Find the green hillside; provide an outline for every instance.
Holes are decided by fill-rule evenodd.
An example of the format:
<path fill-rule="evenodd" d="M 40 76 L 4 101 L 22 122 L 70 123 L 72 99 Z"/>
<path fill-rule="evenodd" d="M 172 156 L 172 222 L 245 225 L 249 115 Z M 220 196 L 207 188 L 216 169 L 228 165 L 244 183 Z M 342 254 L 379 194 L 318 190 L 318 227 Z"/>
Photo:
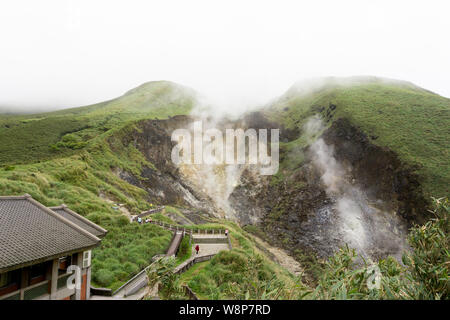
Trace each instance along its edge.
<path fill-rule="evenodd" d="M 27 193 L 40 202 L 48 206 L 53 206 L 65 203 L 72 209 L 108 230 L 108 234 L 93 254 L 93 280 L 94 285 L 116 289 L 148 264 L 153 255 L 164 253 L 170 241 L 171 234 L 157 226 L 130 224 L 128 218 L 114 208 L 114 203 L 124 204 L 133 215 L 152 207 L 146 200 L 147 192 L 123 181 L 111 169 L 120 168 L 139 176 L 143 165 L 152 166 L 135 147 L 121 144 L 121 138 L 135 128 L 135 123 L 140 119 L 157 118 L 162 119 L 174 115 L 188 113 L 193 106 L 195 99 L 193 91 L 169 82 L 150 82 L 128 92 L 119 98 L 90 106 L 34 115 L 0 116 L 0 195 L 18 195 Z M 115 151 L 111 151 L 111 145 L 115 147 Z"/>
<path fill-rule="evenodd" d="M 191 90 L 169 82 L 148 82 L 116 99 L 89 106 L 33 115 L 0 115 L 0 195 L 15 195 L 27 193 L 44 205 L 55 206 L 65 202 L 70 208 L 110 231 L 93 253 L 93 284 L 114 289 L 147 265 L 153 255 L 164 252 L 170 240 L 170 233 L 157 226 L 130 224 L 128 218 L 114 207 L 121 202 L 133 215 L 150 208 L 147 191 L 134 186 L 121 179 L 113 170 L 119 169 L 139 176 L 144 166 L 153 167 L 133 145 L 125 145 L 123 138 L 138 128 L 139 120 L 187 114 L 195 105 L 195 93 Z M 448 225 L 448 201 L 439 208 L 446 218 L 412 234 L 418 250 L 414 259 L 423 259 L 409 265 L 409 270 L 389 259 L 379 262 L 383 276 L 382 291 L 369 291 L 365 285 L 367 278 L 366 269 L 353 270 L 353 253 L 347 250 L 339 253 L 324 265 L 316 266 L 324 273 L 317 288 L 306 286 L 270 259 L 249 234 L 234 223 L 223 221 L 213 221 L 230 229 L 234 250 L 219 254 L 210 261 L 196 266 L 179 280 L 190 285 L 202 298 L 317 298 L 321 299 L 338 298 L 432 298 L 444 291 L 442 283 L 448 276 L 448 243 L 445 232 Z M 358 79 L 345 80 L 329 79 L 312 88 L 295 86 L 264 111 L 270 118 L 292 128 L 301 128 L 308 117 L 319 112 L 327 120 L 326 111 L 330 103 L 338 106 L 329 117 L 328 124 L 341 117 L 347 118 L 374 139 L 373 143 L 389 147 L 408 163 L 418 166 L 427 193 L 437 196 L 447 195 L 450 177 L 448 140 L 450 142 L 450 100 L 404 82 L 388 82 L 377 79 Z M 282 144 L 281 148 L 292 148 L 306 143 L 302 135 L 298 140 Z M 439 278 L 429 276 L 437 265 L 439 269 Z"/>
<path fill-rule="evenodd" d="M 371 77 L 355 77 L 353 78 L 328 78 L 294 86 L 272 105 L 267 108 L 266 112 L 272 119 L 280 122 L 291 128 L 295 127 L 301 128 L 309 117 L 317 113 L 321 113 L 324 119 L 331 119 L 327 125 L 339 118 L 346 118 L 364 131 L 374 144 L 388 147 L 399 155 L 402 160 L 411 165 L 419 167 L 418 173 L 423 181 L 423 186 L 427 195 L 444 196 L 448 194 L 448 186 L 450 179 L 450 150 L 449 146 L 450 136 L 450 99 L 446 98 L 425 90 L 407 82 L 387 80 Z M 305 144 L 303 137 L 285 147 L 291 148 L 296 144 Z M 327 114 L 330 103 L 337 107 L 331 114 Z"/>
<path fill-rule="evenodd" d="M 175 115 L 188 113 L 192 108 L 195 102 L 195 91 L 166 81 L 159 81 L 146 83 L 126 93 L 121 97 L 108 101 L 88 106 L 32 115 L 0 115 L 0 143 L 1 147 L 0 164 L 27 163 L 45 160 L 60 156 L 70 155 L 92 143 L 97 137 L 111 129 L 119 127 L 129 121 L 143 119 L 157 118 L 162 119 Z"/>

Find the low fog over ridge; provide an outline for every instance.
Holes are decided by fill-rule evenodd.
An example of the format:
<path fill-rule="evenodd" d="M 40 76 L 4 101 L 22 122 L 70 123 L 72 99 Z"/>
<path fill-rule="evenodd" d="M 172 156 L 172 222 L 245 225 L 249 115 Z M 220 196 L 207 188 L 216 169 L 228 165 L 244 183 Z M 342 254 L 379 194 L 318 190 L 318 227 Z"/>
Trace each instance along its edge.
<path fill-rule="evenodd" d="M 282 97 L 288 97 L 291 95 L 299 95 L 311 93 L 315 91 L 319 91 L 327 87 L 333 87 L 348 86 L 373 82 L 390 84 L 402 86 L 434 93 L 426 88 L 422 88 L 408 81 L 372 76 L 362 76 L 339 77 L 320 77 L 306 78 L 295 82 L 274 95 L 268 96 L 268 92 L 251 95 L 252 91 L 248 92 L 245 96 L 237 92 L 227 95 L 223 92 L 222 94 L 214 94 L 210 91 L 202 91 L 192 87 L 183 84 L 170 81 L 163 81 L 185 89 L 190 94 L 194 96 L 197 102 L 190 114 L 201 117 L 211 116 L 217 119 L 226 117 L 231 119 L 235 119 L 247 112 L 254 110 L 260 109 L 271 104 Z M 34 106 L 24 105 L 0 105 L 0 113 L 7 114 L 28 114 L 54 111 L 86 106 L 88 105 L 73 106 L 69 106 L 69 102 L 58 105 L 38 105 Z M 122 94 L 99 101 L 92 101 L 91 105 L 114 99 L 133 92 L 137 89 L 148 84 L 162 81 L 149 81 L 132 88 L 125 90 Z M 253 91 L 257 92 L 255 87 Z"/>

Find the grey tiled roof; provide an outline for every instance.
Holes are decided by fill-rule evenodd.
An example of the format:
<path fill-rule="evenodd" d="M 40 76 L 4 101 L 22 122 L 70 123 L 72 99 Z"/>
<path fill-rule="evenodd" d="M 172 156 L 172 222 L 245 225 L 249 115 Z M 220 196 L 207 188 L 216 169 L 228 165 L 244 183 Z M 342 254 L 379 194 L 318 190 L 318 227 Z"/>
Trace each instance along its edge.
<path fill-rule="evenodd" d="M 0 197 L 0 272 L 6 271 L 52 259 L 61 256 L 93 247 L 99 243 L 100 239 L 31 198 L 28 194 L 24 196 L 10 197 Z"/>
<path fill-rule="evenodd" d="M 94 235 L 100 237 L 104 236 L 108 231 L 95 224 L 82 216 L 71 210 L 65 205 L 62 205 L 57 207 L 50 207 L 51 210 L 59 214 L 65 218 L 76 224 L 80 227 Z"/>

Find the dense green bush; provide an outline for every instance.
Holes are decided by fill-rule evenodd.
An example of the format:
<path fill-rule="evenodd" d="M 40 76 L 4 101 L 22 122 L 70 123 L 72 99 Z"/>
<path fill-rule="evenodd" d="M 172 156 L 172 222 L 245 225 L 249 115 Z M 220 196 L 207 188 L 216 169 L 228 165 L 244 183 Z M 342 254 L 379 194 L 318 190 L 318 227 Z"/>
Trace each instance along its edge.
<path fill-rule="evenodd" d="M 62 137 L 62 140 L 55 144 L 50 146 L 53 150 L 57 151 L 61 148 L 65 148 L 74 149 L 72 150 L 80 149 L 86 146 L 88 142 L 82 141 L 81 137 L 75 134 L 67 134 Z"/>
<path fill-rule="evenodd" d="M 108 228 L 109 231 L 107 235 L 102 241 L 101 246 L 93 250 L 93 285 L 108 287 L 114 290 L 151 263 L 151 258 L 155 255 L 164 253 L 168 246 L 171 238 L 171 233 L 155 225 L 149 224 L 140 225 L 136 223 L 121 224 L 121 219 L 115 219 L 112 224 Z M 98 273 L 105 273 L 100 270 L 108 270 L 113 274 L 108 274 L 110 282 L 105 283 L 104 279 L 100 283 L 99 279 L 103 279 Z"/>
<path fill-rule="evenodd" d="M 189 236 L 184 236 L 180 244 L 180 246 L 177 255 L 177 264 L 181 263 L 191 257 L 192 250 L 192 246 L 190 245 Z"/>
<path fill-rule="evenodd" d="M 152 287 L 158 284 L 159 290 L 159 294 L 161 298 L 173 300 L 180 299 L 186 299 L 185 295 L 180 282 L 180 277 L 178 274 L 174 274 L 173 270 L 176 265 L 176 260 L 172 257 L 165 257 L 154 262 L 147 271 L 147 275 L 149 280 L 149 286 Z"/>
<path fill-rule="evenodd" d="M 261 255 L 240 249 L 234 249 L 230 251 L 220 251 L 203 270 L 199 274 L 195 276 L 187 283 L 193 290 L 210 299 L 275 299 L 282 298 L 286 299 L 291 298 L 293 288 L 283 280 L 277 277 L 274 269 L 265 261 Z"/>
<path fill-rule="evenodd" d="M 99 269 L 94 273 L 94 277 L 93 278 L 95 281 L 96 282 L 102 286 L 107 287 L 112 283 L 115 277 L 113 272 L 107 269 Z"/>
<path fill-rule="evenodd" d="M 409 237 L 409 242 L 414 250 L 412 254 L 406 255 L 403 260 L 410 270 L 412 278 L 421 284 L 421 289 L 418 293 L 418 297 L 426 299 L 446 299 L 450 298 L 450 284 L 449 280 L 450 260 L 449 236 L 450 226 L 450 208 L 448 199 L 434 199 L 435 207 L 432 212 L 435 217 L 424 225 L 413 228 Z"/>

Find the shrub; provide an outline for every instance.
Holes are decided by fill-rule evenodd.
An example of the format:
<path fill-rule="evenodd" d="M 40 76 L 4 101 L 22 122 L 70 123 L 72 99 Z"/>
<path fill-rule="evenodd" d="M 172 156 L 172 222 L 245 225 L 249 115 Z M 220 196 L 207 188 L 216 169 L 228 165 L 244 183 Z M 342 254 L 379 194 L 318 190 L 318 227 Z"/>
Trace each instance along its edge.
<path fill-rule="evenodd" d="M 139 272 L 139 267 L 135 264 L 131 262 L 126 262 L 124 265 L 124 269 L 127 273 L 131 274 Z"/>
<path fill-rule="evenodd" d="M 403 261 L 410 269 L 412 279 L 419 283 L 424 287 L 416 292 L 417 298 L 426 299 L 448 299 L 450 296 L 450 284 L 449 280 L 450 258 L 449 238 L 450 224 L 450 208 L 448 199 L 434 199 L 434 210 L 431 211 L 435 217 L 422 226 L 417 226 L 411 230 L 409 237 L 409 242 L 414 251 L 404 256 Z"/>
<path fill-rule="evenodd" d="M 117 270 L 115 271 L 114 272 L 114 278 L 118 280 L 118 282 L 120 282 L 127 281 L 129 277 L 127 272 L 126 272 L 122 270 Z"/>
<path fill-rule="evenodd" d="M 161 285 L 159 293 L 166 299 L 180 299 L 184 298 L 184 293 L 181 287 L 180 278 L 178 274 L 173 274 L 173 269 L 175 266 L 175 259 L 171 258 L 164 258 L 154 262 L 151 266 L 147 271 L 147 275 L 149 280 L 149 286 L 153 286 L 160 282 Z"/>
<path fill-rule="evenodd" d="M 116 225 L 120 226 L 124 226 L 130 223 L 129 218 L 123 215 L 121 215 L 115 218 Z"/>
<path fill-rule="evenodd" d="M 101 269 L 95 272 L 94 270 L 94 277 L 96 282 L 101 285 L 107 287 L 113 282 L 114 278 L 114 274 L 112 271 L 105 269 Z"/>
<path fill-rule="evenodd" d="M 183 237 L 183 238 L 178 251 L 177 256 L 177 263 L 180 263 L 190 258 L 192 252 L 191 247 L 189 243 L 189 236 L 188 236 Z"/>
<path fill-rule="evenodd" d="M 230 251 L 220 251 L 201 272 L 193 277 L 189 282 L 189 286 L 196 292 L 211 299 L 267 299 L 290 298 L 288 291 L 292 289 L 291 285 L 278 278 L 274 271 L 263 257 L 251 251 L 247 252 L 236 248 Z"/>
<path fill-rule="evenodd" d="M 236 250 L 234 251 L 224 251 L 220 252 L 217 256 L 215 256 L 212 262 L 211 261 L 212 265 L 218 264 L 219 265 L 221 264 L 228 267 L 232 272 L 237 273 L 242 272 L 247 269 L 247 260 L 245 256 L 241 253 Z"/>

